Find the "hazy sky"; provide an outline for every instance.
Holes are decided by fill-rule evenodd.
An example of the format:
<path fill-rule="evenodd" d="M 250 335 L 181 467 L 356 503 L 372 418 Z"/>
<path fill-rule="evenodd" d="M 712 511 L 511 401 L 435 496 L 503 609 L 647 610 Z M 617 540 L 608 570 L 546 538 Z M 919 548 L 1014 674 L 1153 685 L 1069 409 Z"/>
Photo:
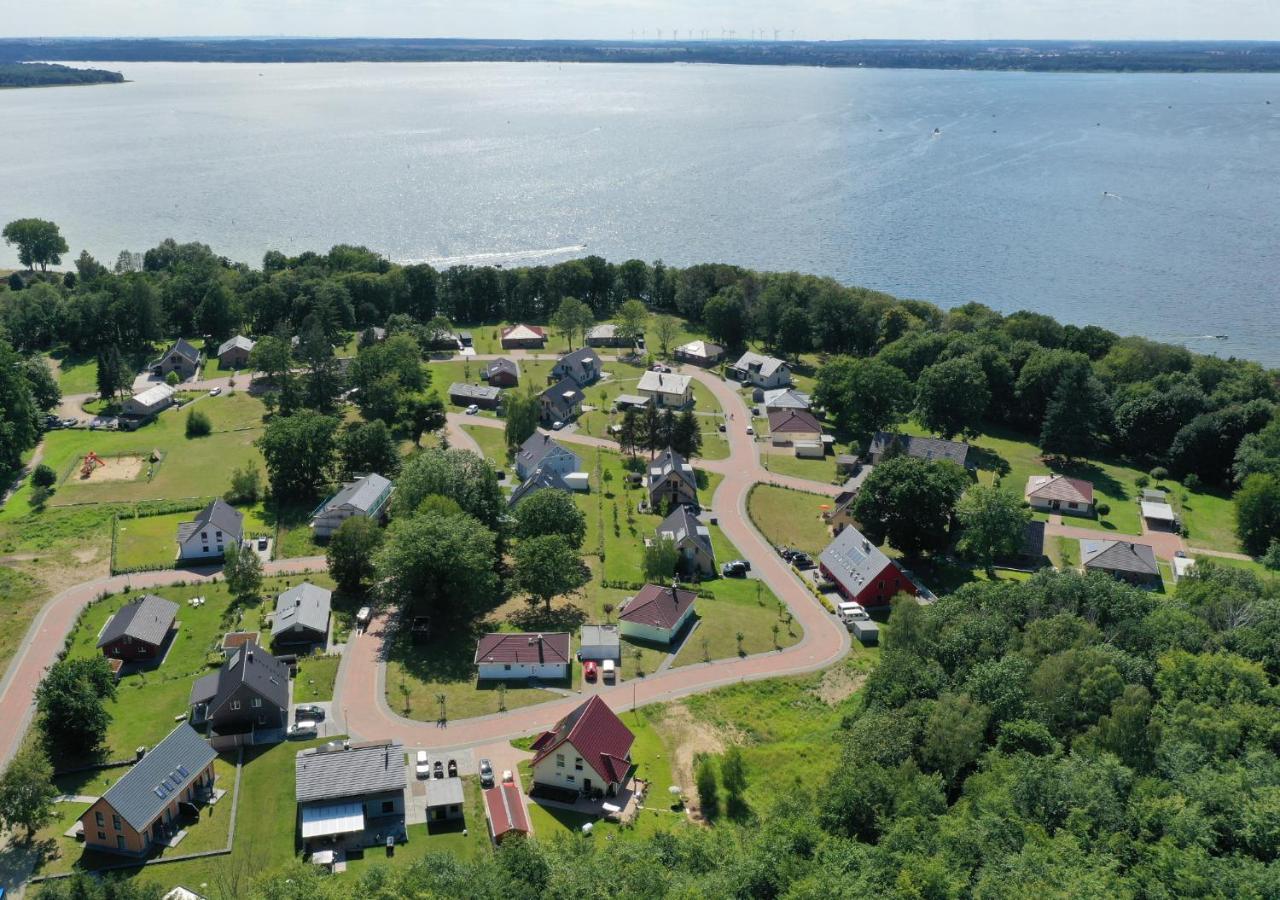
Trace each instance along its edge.
<path fill-rule="evenodd" d="M 1280 39 L 1280 0 L 844 0 L 795 0 L 789 3 L 760 0 L 484 0 L 0 0 L 0 36 L 145 35 L 459 36 L 501 38 L 610 38 L 653 37 L 658 28 L 667 39 L 675 28 L 683 40 L 692 32 L 719 38 L 723 29 L 734 29 L 741 40 L 757 30 L 805 39 L 912 38 Z"/>

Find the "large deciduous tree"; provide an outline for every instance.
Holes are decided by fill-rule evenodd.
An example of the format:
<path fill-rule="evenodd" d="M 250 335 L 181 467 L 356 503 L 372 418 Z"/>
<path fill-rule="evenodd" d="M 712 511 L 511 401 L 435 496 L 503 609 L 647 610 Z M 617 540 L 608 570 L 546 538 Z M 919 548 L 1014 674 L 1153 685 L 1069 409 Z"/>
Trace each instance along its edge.
<path fill-rule="evenodd" d="M 320 486 L 327 481 L 333 461 L 338 420 L 309 410 L 299 410 L 291 415 L 274 417 L 256 442 L 263 455 L 273 494 L 280 499 L 306 499 L 315 495 Z"/>
<path fill-rule="evenodd" d="M 356 595 L 363 592 L 375 573 L 375 558 L 383 542 L 384 532 L 369 518 L 362 516 L 353 516 L 344 521 L 330 539 L 326 551 L 328 570 L 341 590 Z"/>
<path fill-rule="evenodd" d="M 990 401 L 990 392 L 984 372 L 973 360 L 964 357 L 943 361 L 927 367 L 921 374 L 917 384 L 915 413 L 924 427 L 948 439 L 958 434 L 976 434 Z"/>
<path fill-rule="evenodd" d="M 903 370 L 877 359 L 861 359 L 843 356 L 829 361 L 818 370 L 813 401 L 832 416 L 838 429 L 862 437 L 893 425 L 909 412 L 912 400 L 910 383 Z"/>
<path fill-rule="evenodd" d="M 553 534 L 561 535 L 573 549 L 580 549 L 585 538 L 586 524 L 585 514 L 578 508 L 569 492 L 560 490 L 548 489 L 535 492 L 520 502 L 514 510 L 515 535 L 522 540 Z"/>
<path fill-rule="evenodd" d="M 1260 556 L 1265 553 L 1272 542 L 1280 539 L 1280 476 L 1262 473 L 1248 476 L 1235 496 L 1236 530 L 1245 551 L 1254 556 Z"/>
<path fill-rule="evenodd" d="M 54 813 L 54 803 L 60 792 L 53 782 L 53 768 L 40 746 L 32 744 L 19 751 L 0 778 L 0 823 L 9 828 L 24 828 L 29 843 L 36 831 L 52 820 Z"/>
<path fill-rule="evenodd" d="M 884 461 L 875 467 L 865 481 L 851 511 L 865 534 L 877 544 L 887 542 L 907 556 L 915 558 L 927 552 L 941 552 L 948 545 L 951 522 L 957 503 L 971 479 L 964 469 L 949 461 L 929 461 L 907 456 L 899 456 Z"/>
<path fill-rule="evenodd" d="M 1109 412 L 1105 389 L 1099 380 L 1082 367 L 1073 367 L 1066 372 L 1046 410 L 1040 434 L 1040 448 L 1044 454 L 1060 456 L 1068 460 L 1086 456 L 1098 447 L 1100 434 L 1105 431 Z"/>
<path fill-rule="evenodd" d="M 584 336 L 594 322 L 594 316 L 589 305 L 574 297 L 568 296 L 562 299 L 557 309 L 550 319 L 550 324 L 566 338 L 570 349 L 572 349 L 576 339 Z"/>
<path fill-rule="evenodd" d="M 390 478 L 400 469 L 401 459 L 387 424 L 378 419 L 362 423 L 352 423 L 345 427 L 337 439 L 337 445 L 342 477 L 348 479 L 371 473 L 376 473 Z"/>
<path fill-rule="evenodd" d="M 506 404 L 506 417 L 504 427 L 504 434 L 508 451 L 513 451 L 536 432 L 540 416 L 540 405 L 538 396 L 529 387 L 522 391 L 509 391 L 504 399 Z"/>
<path fill-rule="evenodd" d="M 551 612 L 551 601 L 555 598 L 575 591 L 587 581 L 588 573 L 570 542 L 562 534 L 546 534 L 522 540 L 515 550 L 514 582 L 518 590 L 527 595 L 532 603 L 543 602 L 546 612 Z"/>
<path fill-rule="evenodd" d="M 36 702 L 40 726 L 51 752 L 72 756 L 91 756 L 105 739 L 111 716 L 103 701 L 114 698 L 116 692 L 115 677 L 106 658 L 99 655 L 61 660 L 49 668 L 36 691 Z"/>
<path fill-rule="evenodd" d="M 1 233 L 7 245 L 17 245 L 19 261 L 30 270 L 38 266 L 46 272 L 49 265 L 57 265 L 61 263 L 61 254 L 68 252 L 69 248 L 58 227 L 54 222 L 36 218 L 24 218 L 9 222 Z"/>
<path fill-rule="evenodd" d="M 384 545 L 377 555 L 375 569 L 384 598 L 411 614 L 428 616 L 435 622 L 464 622 L 494 606 L 498 595 L 496 535 L 483 524 L 466 513 L 446 515 L 426 513 L 395 520 L 389 527 Z"/>
<path fill-rule="evenodd" d="M 493 531 L 499 531 L 506 512 L 506 503 L 493 468 L 486 460 L 467 450 L 457 449 L 442 450 L 433 448 L 421 451 L 409 459 L 403 467 L 397 482 L 392 504 L 397 516 L 409 515 L 415 512 L 424 499 L 433 494 L 453 499 L 464 512 L 474 517 Z"/>
<path fill-rule="evenodd" d="M 1031 512 L 1021 497 L 1011 490 L 1000 487 L 973 485 L 962 496 L 956 508 L 956 516 L 963 530 L 957 546 L 960 551 L 982 563 L 990 574 L 994 559 L 1017 554 L 1023 543 L 1027 525 L 1031 519 Z"/>
<path fill-rule="evenodd" d="M 650 317 L 650 313 L 644 303 L 638 299 L 628 299 L 619 306 L 617 313 L 618 322 L 617 331 L 618 337 L 632 347 L 636 346 L 640 339 L 644 337 Z"/>
<path fill-rule="evenodd" d="M 263 567 L 260 557 L 252 548 L 233 544 L 226 549 L 224 559 L 223 576 L 229 591 L 236 600 L 242 603 L 253 603 L 259 598 L 263 581 Z"/>

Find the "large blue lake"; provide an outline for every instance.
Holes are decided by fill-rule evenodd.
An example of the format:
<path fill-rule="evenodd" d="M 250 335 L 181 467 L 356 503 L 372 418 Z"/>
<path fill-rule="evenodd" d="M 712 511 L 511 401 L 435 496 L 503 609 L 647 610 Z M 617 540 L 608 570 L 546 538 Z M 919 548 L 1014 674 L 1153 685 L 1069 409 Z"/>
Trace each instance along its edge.
<path fill-rule="evenodd" d="M 400 261 L 537 263 L 592 252 L 617 260 L 635 256 L 681 264 L 717 260 L 761 268 L 802 270 L 946 305 L 977 299 L 1001 310 L 1033 308 L 1057 317 L 1280 364 L 1280 76 L 1088 75 L 621 65 L 461 64 L 224 65 L 123 64 L 128 85 L 0 91 L 0 219 L 35 214 L 59 221 L 76 255 L 83 247 L 108 262 L 122 249 L 143 250 L 165 237 L 204 241 L 232 258 L 258 263 L 264 250 L 324 249 L 337 242 L 362 242 Z M 12 264 L 12 250 L 0 247 L 0 264 Z"/>

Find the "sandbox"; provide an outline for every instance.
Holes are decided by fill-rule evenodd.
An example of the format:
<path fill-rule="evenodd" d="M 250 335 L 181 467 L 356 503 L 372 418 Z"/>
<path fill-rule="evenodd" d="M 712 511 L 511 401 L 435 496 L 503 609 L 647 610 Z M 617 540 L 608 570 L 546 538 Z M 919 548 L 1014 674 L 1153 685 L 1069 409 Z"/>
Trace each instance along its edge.
<path fill-rule="evenodd" d="M 150 463 L 144 455 L 101 456 L 103 464 L 94 466 L 88 475 L 83 475 L 86 457 L 79 457 L 68 481 L 86 483 L 129 481 L 136 480 Z"/>

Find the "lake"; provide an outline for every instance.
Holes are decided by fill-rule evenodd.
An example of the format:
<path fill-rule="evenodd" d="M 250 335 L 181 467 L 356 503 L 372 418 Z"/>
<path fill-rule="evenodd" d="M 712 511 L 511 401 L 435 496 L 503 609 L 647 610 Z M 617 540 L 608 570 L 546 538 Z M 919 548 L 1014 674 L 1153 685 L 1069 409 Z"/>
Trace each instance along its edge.
<path fill-rule="evenodd" d="M 395 259 L 453 263 L 548 263 L 587 253 L 685 264 L 712 261 L 816 273 L 947 306 L 976 299 L 1000 310 L 1035 309 L 1058 317 L 1280 365 L 1280 75 L 1105 75 L 648 65 L 471 64 L 123 64 L 126 85 L 0 91 L 0 219 L 37 215 L 59 222 L 75 256 L 84 247 L 109 264 L 121 249 L 144 250 L 166 237 L 207 242 L 219 253 L 258 265 L 266 249 L 322 251 L 337 242 L 363 243 Z M 14 265 L 12 248 L 0 248 L 0 265 Z"/>

